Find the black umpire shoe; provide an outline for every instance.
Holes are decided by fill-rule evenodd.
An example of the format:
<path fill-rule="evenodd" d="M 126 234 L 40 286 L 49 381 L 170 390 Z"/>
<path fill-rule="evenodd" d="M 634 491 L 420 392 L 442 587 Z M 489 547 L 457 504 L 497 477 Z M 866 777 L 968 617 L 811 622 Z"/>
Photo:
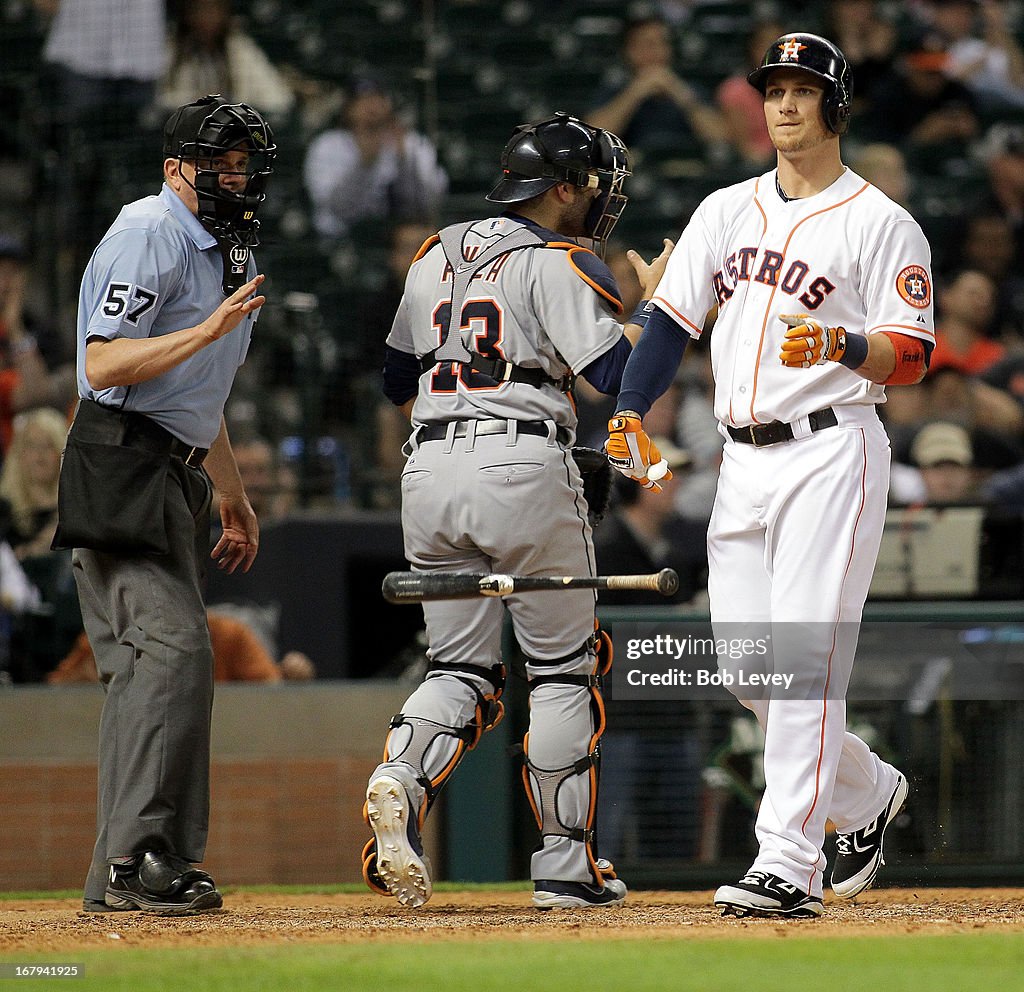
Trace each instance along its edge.
<path fill-rule="evenodd" d="M 750 917 L 811 918 L 820 916 L 824 910 L 822 900 L 802 891 L 794 885 L 773 874 L 762 871 L 750 871 L 734 885 L 723 885 L 715 892 L 714 904 L 723 910 L 723 916 Z"/>
<path fill-rule="evenodd" d="M 834 893 L 842 899 L 852 899 L 870 886 L 874 881 L 880 867 L 884 864 L 883 851 L 883 838 L 886 827 L 900 813 L 908 794 L 908 783 L 903 775 L 899 774 L 896 786 L 885 808 L 872 822 L 859 830 L 847 833 L 837 833 L 836 842 L 837 851 L 831 882 Z"/>
<path fill-rule="evenodd" d="M 134 909 L 162 915 L 186 915 L 221 908 L 223 900 L 211 876 L 206 872 L 196 868 L 189 862 L 168 853 L 150 852 L 139 856 L 129 865 L 110 865 L 110 878 L 106 892 L 106 905 L 113 909 Z"/>

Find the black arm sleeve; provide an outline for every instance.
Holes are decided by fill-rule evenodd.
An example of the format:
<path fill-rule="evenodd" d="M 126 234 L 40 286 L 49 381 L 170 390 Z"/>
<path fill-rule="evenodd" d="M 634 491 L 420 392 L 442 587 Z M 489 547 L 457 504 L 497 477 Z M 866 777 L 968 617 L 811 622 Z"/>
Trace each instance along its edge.
<path fill-rule="evenodd" d="M 671 318 L 655 305 L 645 328 L 626 365 L 616 407 L 617 410 L 633 410 L 642 416 L 646 414 L 654 403 L 671 385 L 683 356 L 688 337 Z"/>
<path fill-rule="evenodd" d="M 623 372 L 632 349 L 628 339 L 623 335 L 616 341 L 615 345 L 584 368 L 580 374 L 599 391 L 607 395 L 616 395 L 620 389 Z"/>
<path fill-rule="evenodd" d="M 386 346 L 385 361 L 383 369 L 383 394 L 397 406 L 401 406 L 417 395 L 420 370 L 419 360 L 414 355 Z"/>

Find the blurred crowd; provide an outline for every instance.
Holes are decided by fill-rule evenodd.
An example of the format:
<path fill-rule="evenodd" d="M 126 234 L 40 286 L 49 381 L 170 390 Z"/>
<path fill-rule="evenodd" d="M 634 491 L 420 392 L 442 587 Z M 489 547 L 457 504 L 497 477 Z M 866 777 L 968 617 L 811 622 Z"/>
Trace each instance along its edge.
<path fill-rule="evenodd" d="M 938 346 L 922 386 L 889 388 L 882 414 L 893 442 L 892 504 L 914 506 L 971 503 L 1024 514 L 1024 4 L 1010 0 L 838 0 L 745 4 L 714 0 L 535 3 L 531 0 L 450 0 L 427 6 L 411 0 L 261 0 L 0 0 L 5 57 L 0 84 L 8 114 L 0 127 L 0 593 L 4 627 L 0 671 L 23 681 L 42 680 L 56 669 L 85 672 L 69 559 L 50 549 L 62 439 L 74 401 L 74 314 L 81 269 L 121 203 L 159 189 L 159 129 L 172 108 L 210 92 L 257 106 L 274 125 L 280 150 L 257 256 L 269 278 L 258 338 L 228 406 L 227 417 L 246 487 L 264 526 L 301 511 L 396 510 L 406 424 L 378 392 L 383 345 L 413 253 L 438 226 L 487 211 L 483 197 L 505 137 L 519 121 L 566 109 L 621 134 L 633 152 L 632 198 L 608 255 L 631 312 L 640 292 L 624 249 L 649 250 L 680 231 L 696 203 L 711 189 L 769 169 L 774 160 L 757 93 L 744 80 L 771 40 L 786 30 L 818 30 L 842 47 L 854 68 L 854 118 L 843 148 L 846 164 L 913 212 L 932 242 Z M 687 353 L 677 385 L 651 413 L 649 430 L 674 454 L 676 480 L 657 507 L 644 495 L 621 491 L 602 538 L 605 560 L 626 571 L 623 549 L 634 551 L 638 565 L 675 563 L 685 579 L 680 602 L 701 598 L 704 538 L 723 443 L 711 414 L 708 337 Z M 609 402 L 580 390 L 580 443 L 601 445 Z M 263 673 L 282 673 L 276 657 Z"/>

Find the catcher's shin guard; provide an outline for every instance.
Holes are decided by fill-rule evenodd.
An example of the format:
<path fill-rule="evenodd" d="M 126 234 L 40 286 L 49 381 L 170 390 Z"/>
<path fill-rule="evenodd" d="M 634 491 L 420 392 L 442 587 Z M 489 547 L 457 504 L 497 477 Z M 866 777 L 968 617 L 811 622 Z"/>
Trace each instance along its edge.
<path fill-rule="evenodd" d="M 421 832 L 429 811 L 444 784 L 453 773 L 467 750 L 474 749 L 483 734 L 498 724 L 504 715 L 504 707 L 500 700 L 505 682 L 505 668 L 499 664 L 491 668 L 471 666 L 439 666 L 429 671 L 424 682 L 406 702 L 404 710 L 414 710 L 431 716 L 400 713 L 392 718 L 381 765 L 375 775 L 391 763 L 406 767 L 423 791 L 416 815 L 416 829 Z M 391 895 L 378 869 L 376 842 L 372 837 L 364 847 L 362 854 L 362 872 L 368 888 L 383 895 Z M 368 807 L 364 803 L 363 818 L 370 825 Z M 493 692 L 484 692 L 481 683 L 493 687 Z"/>
<path fill-rule="evenodd" d="M 600 759 L 599 740 L 605 729 L 605 712 L 600 688 L 602 678 L 611 667 L 611 642 L 606 633 L 598 630 L 579 652 L 567 658 L 543 663 L 529 658 L 531 712 L 530 729 L 524 740 L 523 784 L 541 835 L 541 845 L 534 854 L 533 877 L 593 882 L 601 887 L 605 879 L 616 877 L 612 863 L 598 858 L 596 822 Z"/>

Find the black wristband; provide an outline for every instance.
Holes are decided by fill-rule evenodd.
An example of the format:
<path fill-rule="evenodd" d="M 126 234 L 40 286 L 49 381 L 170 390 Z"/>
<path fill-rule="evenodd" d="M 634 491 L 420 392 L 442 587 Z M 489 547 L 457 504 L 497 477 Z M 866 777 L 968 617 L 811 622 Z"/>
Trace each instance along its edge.
<path fill-rule="evenodd" d="M 860 368 L 867 359 L 869 347 L 867 335 L 846 331 L 846 349 L 838 363 L 852 370 Z"/>
<path fill-rule="evenodd" d="M 635 324 L 644 328 L 649 320 L 653 309 L 650 300 L 642 299 L 637 305 L 633 313 L 626 322 L 628 324 Z"/>

